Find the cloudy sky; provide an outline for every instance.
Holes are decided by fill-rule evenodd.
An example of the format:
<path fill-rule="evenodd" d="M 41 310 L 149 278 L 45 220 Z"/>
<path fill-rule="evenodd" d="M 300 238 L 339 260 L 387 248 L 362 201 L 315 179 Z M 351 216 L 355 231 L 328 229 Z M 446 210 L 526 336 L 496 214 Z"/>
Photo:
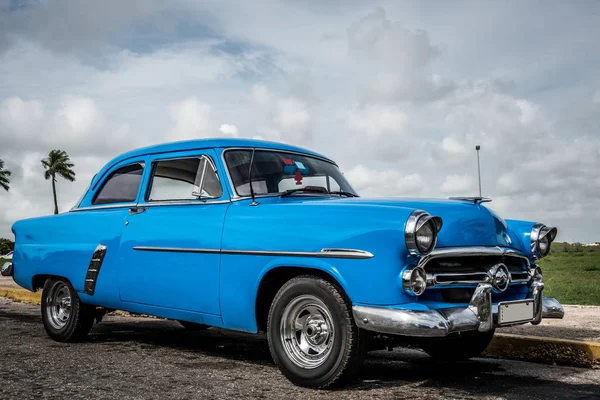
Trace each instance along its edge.
<path fill-rule="evenodd" d="M 560 227 L 559 241 L 600 242 L 600 1 L 341 1 L 216 1 L 106 0 L 100 1 L 0 0 L 0 157 L 13 173 L 11 192 L 0 191 L 0 236 L 11 237 L 10 226 L 14 220 L 53 212 L 50 181 L 45 181 L 40 161 L 53 147 L 66 150 L 76 165 L 77 181 L 58 181 L 60 210 L 70 209 L 101 165 L 121 152 L 149 144 L 200 137 L 257 137 L 309 147 L 336 160 L 362 196 L 417 196 L 440 197 L 478 194 L 475 145 L 481 144 L 483 194 L 494 199 L 490 206 L 505 217 L 539 221 Z"/>

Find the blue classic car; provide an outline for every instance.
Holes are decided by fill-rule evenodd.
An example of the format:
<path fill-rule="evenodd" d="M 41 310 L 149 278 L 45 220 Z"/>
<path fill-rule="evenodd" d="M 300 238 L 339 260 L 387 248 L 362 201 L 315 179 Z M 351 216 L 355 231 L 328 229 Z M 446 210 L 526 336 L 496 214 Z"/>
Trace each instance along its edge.
<path fill-rule="evenodd" d="M 266 332 L 272 357 L 285 376 L 298 385 L 323 388 L 346 381 L 359 368 L 370 345 L 382 337 L 418 344 L 431 356 L 448 360 L 466 359 L 480 354 L 491 341 L 496 328 L 523 323 L 539 324 L 542 318 L 561 318 L 564 310 L 556 300 L 542 297 L 542 273 L 535 261 L 548 254 L 557 229 L 534 222 L 504 220 L 483 205 L 484 198 L 426 199 L 369 199 L 359 197 L 332 159 L 298 147 L 261 141 L 210 139 L 165 144 L 136 150 L 113 159 L 96 175 L 78 204 L 67 213 L 15 222 L 12 229 L 16 238 L 13 260 L 1 270 L 27 290 L 43 289 L 41 309 L 45 330 L 56 341 L 82 341 L 106 311 L 118 309 L 177 320 L 190 329 L 216 327 L 249 332 Z"/>

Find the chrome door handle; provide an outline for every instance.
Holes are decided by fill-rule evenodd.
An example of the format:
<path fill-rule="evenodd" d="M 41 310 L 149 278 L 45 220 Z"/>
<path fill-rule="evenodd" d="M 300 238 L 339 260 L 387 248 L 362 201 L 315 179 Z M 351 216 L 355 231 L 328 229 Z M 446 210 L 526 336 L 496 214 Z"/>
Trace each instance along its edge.
<path fill-rule="evenodd" d="M 147 210 L 147 207 L 139 207 L 135 206 L 137 207 L 130 207 L 129 210 L 129 214 L 132 215 L 140 214 Z"/>

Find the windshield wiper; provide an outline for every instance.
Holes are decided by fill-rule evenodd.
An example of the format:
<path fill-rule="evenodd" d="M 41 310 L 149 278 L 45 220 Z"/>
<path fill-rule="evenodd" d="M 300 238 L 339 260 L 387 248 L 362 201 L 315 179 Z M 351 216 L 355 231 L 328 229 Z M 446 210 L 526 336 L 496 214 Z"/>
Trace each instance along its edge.
<path fill-rule="evenodd" d="M 284 191 L 279 197 L 285 197 L 295 193 L 301 192 L 310 193 L 316 193 L 330 195 L 337 195 L 349 197 L 360 197 L 354 193 L 343 191 L 334 191 L 328 192 L 325 188 L 311 187 L 306 187 L 304 188 L 292 189 Z"/>
<path fill-rule="evenodd" d="M 304 187 L 306 188 L 290 189 L 285 191 L 281 193 L 280 197 L 285 197 L 295 193 L 302 192 L 311 193 L 328 194 L 327 190 L 324 188 L 316 188 Z"/>
<path fill-rule="evenodd" d="M 359 197 L 359 196 L 353 193 L 344 191 L 332 191 L 328 193 L 330 194 L 334 194 L 349 197 Z"/>

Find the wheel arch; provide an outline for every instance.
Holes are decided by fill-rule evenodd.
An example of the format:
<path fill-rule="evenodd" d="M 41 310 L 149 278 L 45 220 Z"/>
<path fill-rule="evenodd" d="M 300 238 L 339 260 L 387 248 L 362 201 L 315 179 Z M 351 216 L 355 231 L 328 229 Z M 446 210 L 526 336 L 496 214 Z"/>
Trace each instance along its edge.
<path fill-rule="evenodd" d="M 71 281 L 66 277 L 58 275 L 48 274 L 37 274 L 32 277 L 32 291 L 36 292 L 40 289 L 43 289 L 45 283 L 48 278 L 51 278 L 62 279 L 68 282 L 72 285 L 73 285 Z"/>
<path fill-rule="evenodd" d="M 320 277 L 338 286 L 344 295 L 351 301 L 350 297 L 346 289 L 346 282 L 335 268 L 331 266 L 315 265 L 275 265 L 265 269 L 258 282 L 255 300 L 255 309 L 256 325 L 259 331 L 266 331 L 269 310 L 272 302 L 279 289 L 288 281 L 296 276 L 305 275 L 312 275 Z"/>

